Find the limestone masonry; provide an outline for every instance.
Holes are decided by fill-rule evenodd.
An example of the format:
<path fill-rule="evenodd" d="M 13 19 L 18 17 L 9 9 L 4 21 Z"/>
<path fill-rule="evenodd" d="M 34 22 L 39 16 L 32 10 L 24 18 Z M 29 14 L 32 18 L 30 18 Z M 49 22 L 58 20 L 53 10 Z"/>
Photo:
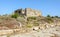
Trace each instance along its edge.
<path fill-rule="evenodd" d="M 39 10 L 35 10 L 30 8 L 25 8 L 24 10 L 22 9 L 15 10 L 15 13 L 19 13 L 17 14 L 22 15 L 29 17 L 33 17 L 32 16 L 36 17 L 37 16 L 41 16 L 41 12 Z"/>

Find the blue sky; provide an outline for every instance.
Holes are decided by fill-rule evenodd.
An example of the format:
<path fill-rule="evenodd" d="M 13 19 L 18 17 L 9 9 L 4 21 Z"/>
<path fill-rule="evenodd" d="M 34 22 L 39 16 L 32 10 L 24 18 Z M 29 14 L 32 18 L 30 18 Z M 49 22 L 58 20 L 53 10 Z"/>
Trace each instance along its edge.
<path fill-rule="evenodd" d="M 23 8 L 29 8 L 36 9 L 41 11 L 43 16 L 45 16 L 49 14 L 49 15 L 53 16 L 58 15 L 56 16 L 60 16 L 60 0 L 0 0 L 0 14 L 10 14 L 15 10 L 21 8 L 25 9 Z"/>

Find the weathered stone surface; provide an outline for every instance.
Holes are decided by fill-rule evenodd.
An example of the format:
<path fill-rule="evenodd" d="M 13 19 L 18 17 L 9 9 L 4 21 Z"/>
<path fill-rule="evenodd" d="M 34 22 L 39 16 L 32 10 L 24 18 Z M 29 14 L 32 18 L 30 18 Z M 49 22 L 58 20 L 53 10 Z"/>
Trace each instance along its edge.
<path fill-rule="evenodd" d="M 39 16 L 41 16 L 42 15 L 40 11 L 39 10 L 35 10 L 30 8 L 26 8 L 23 10 L 24 9 L 19 9 L 14 12 L 17 13 L 20 15 L 29 17 L 34 16 L 34 17 Z"/>

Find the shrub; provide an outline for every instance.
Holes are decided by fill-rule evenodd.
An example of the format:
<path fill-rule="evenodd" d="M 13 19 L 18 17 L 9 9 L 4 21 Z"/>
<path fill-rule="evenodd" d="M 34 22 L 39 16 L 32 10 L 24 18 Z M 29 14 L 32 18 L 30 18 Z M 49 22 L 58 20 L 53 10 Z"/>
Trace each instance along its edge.
<path fill-rule="evenodd" d="M 55 18 L 58 18 L 58 16 L 55 16 Z"/>
<path fill-rule="evenodd" d="M 50 15 L 47 15 L 47 17 L 50 17 Z"/>
<path fill-rule="evenodd" d="M 19 15 L 16 13 L 11 16 L 13 18 L 17 18 Z"/>
<path fill-rule="evenodd" d="M 32 19 L 36 20 L 36 17 L 28 17 L 28 19 Z"/>
<path fill-rule="evenodd" d="M 50 17 L 53 18 L 54 18 L 54 16 Z"/>

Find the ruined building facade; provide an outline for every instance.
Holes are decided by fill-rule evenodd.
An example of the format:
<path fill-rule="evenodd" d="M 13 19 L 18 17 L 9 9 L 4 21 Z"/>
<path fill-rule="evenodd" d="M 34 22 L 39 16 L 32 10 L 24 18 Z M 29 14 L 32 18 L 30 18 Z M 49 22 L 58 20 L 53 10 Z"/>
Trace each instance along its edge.
<path fill-rule="evenodd" d="M 41 16 L 41 12 L 40 11 L 29 8 L 24 8 L 26 9 L 21 9 L 15 10 L 15 13 L 19 13 L 17 14 L 28 17 L 31 17 L 34 16 L 32 17 Z"/>

